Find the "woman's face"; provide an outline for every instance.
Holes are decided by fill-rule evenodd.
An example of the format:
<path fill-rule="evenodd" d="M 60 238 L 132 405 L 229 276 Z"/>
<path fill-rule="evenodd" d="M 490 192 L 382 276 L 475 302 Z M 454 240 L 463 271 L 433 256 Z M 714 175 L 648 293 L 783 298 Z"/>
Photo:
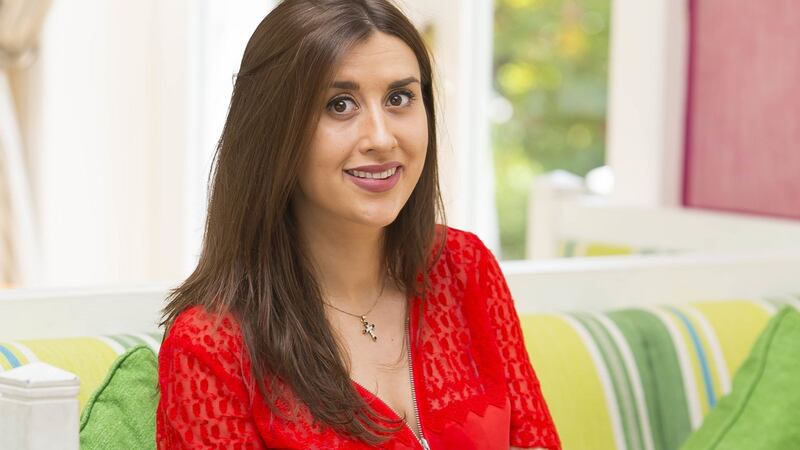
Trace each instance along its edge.
<path fill-rule="evenodd" d="M 384 227 L 393 222 L 410 196 L 421 174 L 426 155 L 428 139 L 427 118 L 421 92 L 419 67 L 413 51 L 399 38 L 376 31 L 368 40 L 354 47 L 345 55 L 325 96 L 326 102 L 299 175 L 299 188 L 294 199 L 294 207 L 301 221 L 309 220 L 316 227 L 334 226 L 345 222 L 373 227 Z"/>

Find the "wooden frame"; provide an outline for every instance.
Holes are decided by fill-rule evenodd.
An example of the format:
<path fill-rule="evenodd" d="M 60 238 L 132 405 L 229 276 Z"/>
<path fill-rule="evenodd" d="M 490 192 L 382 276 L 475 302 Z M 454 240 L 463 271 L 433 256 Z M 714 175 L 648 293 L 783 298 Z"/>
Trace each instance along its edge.
<path fill-rule="evenodd" d="M 653 2 L 643 2 L 635 0 L 615 0 L 612 11 L 609 70 L 609 96 L 607 140 L 607 162 L 612 167 L 615 178 L 614 201 L 639 206 L 679 206 L 681 202 L 688 63 L 688 0 L 661 0 Z"/>

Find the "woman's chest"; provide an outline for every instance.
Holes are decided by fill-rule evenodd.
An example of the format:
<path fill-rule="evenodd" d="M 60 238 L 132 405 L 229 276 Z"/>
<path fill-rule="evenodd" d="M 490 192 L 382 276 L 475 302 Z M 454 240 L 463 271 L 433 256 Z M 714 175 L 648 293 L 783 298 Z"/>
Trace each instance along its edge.
<path fill-rule="evenodd" d="M 502 373 L 498 372 L 496 348 L 490 335 L 479 329 L 472 317 L 452 304 L 434 301 L 424 307 L 412 306 L 407 329 L 403 320 L 398 323 L 375 321 L 376 341 L 366 338 L 357 327 L 358 323 L 351 323 L 347 352 L 350 356 L 350 373 L 354 384 L 363 385 L 358 392 L 382 414 L 399 417 L 406 416 L 408 426 L 383 448 L 421 448 L 415 436 L 417 424 L 413 406 L 416 401 L 420 426 L 432 449 L 453 448 L 508 448 L 510 412 Z M 289 429 L 289 441 L 281 441 L 280 445 L 291 448 L 314 448 L 307 439 L 321 439 L 319 434 L 292 432 L 291 427 L 298 429 L 297 424 L 282 424 Z M 336 441 L 342 437 L 329 434 L 321 442 L 337 442 L 337 448 L 362 448 L 357 441 Z M 264 432 L 277 444 L 279 439 L 274 433 Z M 407 346 L 406 329 L 412 339 Z M 278 421 L 277 428 L 283 428 Z"/>
<path fill-rule="evenodd" d="M 414 421 L 418 419 L 423 434 L 456 439 L 451 444 L 465 442 L 457 436 L 485 436 L 477 441 L 484 442 L 484 448 L 493 448 L 486 439 L 506 430 L 500 441 L 507 437 L 509 421 L 505 381 L 499 353 L 485 314 L 478 308 L 469 308 L 465 302 L 476 301 L 464 295 L 460 297 L 451 291 L 448 295 L 430 296 L 424 300 L 417 298 L 411 299 L 407 323 L 396 322 L 385 331 L 384 347 L 373 347 L 374 341 L 357 339 L 352 347 L 353 379 L 381 400 L 399 416 L 405 416 L 410 427 L 418 434 L 418 429 Z M 402 318 L 404 310 L 396 313 Z"/>
<path fill-rule="evenodd" d="M 418 434 L 418 423 L 413 386 L 413 375 L 408 341 L 410 327 L 405 306 L 395 302 L 380 309 L 364 323 L 351 323 L 340 321 L 335 324 L 346 354 L 350 378 L 370 401 L 376 402 L 390 410 L 390 418 L 402 418 L 411 433 Z"/>

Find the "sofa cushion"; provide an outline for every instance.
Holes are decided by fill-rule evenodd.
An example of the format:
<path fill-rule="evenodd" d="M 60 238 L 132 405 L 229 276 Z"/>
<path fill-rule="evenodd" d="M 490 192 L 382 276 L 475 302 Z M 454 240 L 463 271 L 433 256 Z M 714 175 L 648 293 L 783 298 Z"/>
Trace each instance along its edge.
<path fill-rule="evenodd" d="M 692 435 L 681 449 L 686 450 L 755 449 L 800 449 L 800 392 L 797 388 L 797 383 L 800 378 L 800 311 L 784 307 L 770 322 L 755 344 L 750 355 L 735 376 L 732 391 L 724 397 L 705 419 L 701 428 Z"/>
<path fill-rule="evenodd" d="M 82 413 L 80 424 L 80 446 L 82 450 L 103 449 L 155 449 L 155 413 L 158 401 L 158 366 L 156 354 L 147 346 L 139 345 L 130 349 L 118 358 L 113 364 L 101 386 L 93 393 Z"/>
<path fill-rule="evenodd" d="M 520 315 L 527 348 L 565 448 L 596 448 L 676 450 L 691 432 L 698 427 L 719 398 L 730 390 L 730 375 L 736 371 L 770 318 L 786 300 L 733 300 L 693 303 L 688 305 L 633 308 L 606 312 L 590 312 Z"/>

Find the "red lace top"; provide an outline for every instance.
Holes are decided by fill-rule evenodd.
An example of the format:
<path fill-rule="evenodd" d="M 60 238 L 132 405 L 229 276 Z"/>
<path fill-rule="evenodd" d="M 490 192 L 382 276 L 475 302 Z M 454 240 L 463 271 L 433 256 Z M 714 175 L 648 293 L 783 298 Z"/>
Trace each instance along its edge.
<path fill-rule="evenodd" d="M 520 325 L 506 282 L 493 255 L 474 234 L 449 228 L 444 251 L 430 272 L 432 287 L 424 301 L 417 297 L 411 300 L 410 323 L 412 340 L 411 344 L 412 366 L 421 427 L 431 449 L 504 449 L 509 447 L 561 449 L 559 439 L 523 342 Z M 198 306 L 181 312 L 168 332 L 159 353 L 159 380 L 161 395 L 157 411 L 157 441 L 159 449 L 210 448 L 241 449 L 287 448 L 292 449 L 366 449 L 368 445 L 339 434 L 318 422 L 313 424 L 308 410 L 299 403 L 300 419 L 288 421 L 273 415 L 251 379 L 250 365 L 236 321 L 231 315 L 213 316 Z M 407 426 L 382 447 L 396 449 L 421 449 L 420 443 Z M 357 390 L 376 410 L 387 417 L 397 418 L 396 413 L 372 393 L 354 383 Z M 418 314 L 423 314 L 423 328 L 416 331 Z"/>

